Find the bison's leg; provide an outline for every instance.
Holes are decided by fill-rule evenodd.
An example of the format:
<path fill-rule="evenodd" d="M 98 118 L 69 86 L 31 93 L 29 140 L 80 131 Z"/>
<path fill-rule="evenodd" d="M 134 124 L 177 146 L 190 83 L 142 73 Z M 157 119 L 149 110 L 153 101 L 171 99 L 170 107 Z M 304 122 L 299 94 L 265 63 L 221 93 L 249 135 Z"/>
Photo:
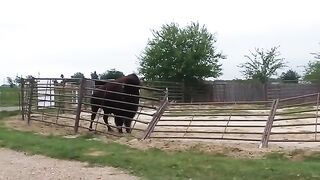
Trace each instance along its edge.
<path fill-rule="evenodd" d="M 104 108 L 103 111 L 104 109 L 104 114 L 103 118 L 105 123 L 106 123 L 108 131 L 113 131 L 111 127 L 108 122 L 108 115 L 109 111 L 108 113 L 107 109 Z"/>
<path fill-rule="evenodd" d="M 90 131 L 94 129 L 92 129 L 93 122 L 96 116 L 96 114 L 99 108 L 98 106 L 92 106 L 91 109 L 92 109 L 91 120 L 89 128 Z"/>
<path fill-rule="evenodd" d="M 122 129 L 123 123 L 123 119 L 121 117 L 117 117 L 116 115 L 115 119 L 115 123 L 118 129 L 119 133 L 123 133 Z"/>
<path fill-rule="evenodd" d="M 136 113 L 127 112 L 126 115 L 126 117 L 129 119 L 124 119 L 124 123 L 126 130 L 127 133 L 131 133 L 132 128 L 131 130 L 131 124 L 132 120 L 134 117 Z"/>
<path fill-rule="evenodd" d="M 127 133 L 131 133 L 131 129 L 132 131 L 131 127 L 131 123 L 132 121 L 128 119 L 127 118 L 124 122 L 124 123 L 126 130 Z"/>

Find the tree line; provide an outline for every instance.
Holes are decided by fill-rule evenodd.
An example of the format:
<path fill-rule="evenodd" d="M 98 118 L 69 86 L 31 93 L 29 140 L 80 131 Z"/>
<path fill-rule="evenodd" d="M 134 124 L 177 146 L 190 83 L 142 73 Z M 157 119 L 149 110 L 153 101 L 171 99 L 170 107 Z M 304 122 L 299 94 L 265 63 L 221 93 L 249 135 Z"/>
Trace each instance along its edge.
<path fill-rule="evenodd" d="M 90 73 L 91 79 L 102 80 L 107 80 L 116 79 L 120 77 L 124 76 L 124 73 L 120 71 L 113 68 L 113 69 L 108 70 L 98 75 L 96 71 Z M 10 87 L 20 86 L 22 78 L 21 76 L 16 76 L 15 79 L 10 78 L 12 77 L 7 77 L 7 81 Z M 83 73 L 79 72 L 75 72 L 74 74 L 69 77 L 71 78 L 78 79 L 85 78 L 85 76 Z M 25 77 L 27 79 L 34 77 L 32 75 L 29 75 Z M 65 77 L 62 73 L 59 78 L 64 79 Z M 78 82 L 77 80 L 76 82 Z"/>
<path fill-rule="evenodd" d="M 179 27 L 177 23 L 165 24 L 158 30 L 153 30 L 153 38 L 149 40 L 145 49 L 139 58 L 140 62 L 139 72 L 147 79 L 155 80 L 182 81 L 188 83 L 196 81 L 200 81 L 210 77 L 213 78 L 219 77 L 222 73 L 220 60 L 226 59 L 226 56 L 217 50 L 216 40 L 215 35 L 210 33 L 204 25 L 200 26 L 199 23 L 193 22 L 185 27 Z M 269 49 L 256 48 L 248 54 L 244 56 L 246 62 L 238 65 L 240 71 L 247 80 L 252 79 L 265 83 L 278 74 L 278 71 L 288 66 L 287 63 L 279 51 L 280 46 L 275 46 Z M 305 66 L 305 71 L 303 75 L 299 75 L 295 70 L 290 69 L 280 75 L 275 79 L 280 79 L 285 82 L 298 83 L 299 79 L 306 81 L 320 81 L 320 52 L 314 52 L 312 60 Z"/>

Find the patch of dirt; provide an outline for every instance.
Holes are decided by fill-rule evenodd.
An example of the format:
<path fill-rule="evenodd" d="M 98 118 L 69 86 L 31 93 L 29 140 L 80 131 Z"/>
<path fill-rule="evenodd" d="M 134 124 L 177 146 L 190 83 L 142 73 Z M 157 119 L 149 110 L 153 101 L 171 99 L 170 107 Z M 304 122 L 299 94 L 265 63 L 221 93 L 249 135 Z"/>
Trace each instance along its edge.
<path fill-rule="evenodd" d="M 98 156 L 102 156 L 106 155 L 106 152 L 101 151 L 94 149 L 90 149 L 88 153 L 85 154 L 89 156 L 94 156 L 94 157 Z"/>
<path fill-rule="evenodd" d="M 299 150 L 294 150 L 289 153 L 289 158 L 295 161 L 302 161 L 306 159 L 306 158 L 315 155 L 313 154 L 318 154 L 319 152 L 320 151 L 309 150 L 305 150 L 297 149 Z"/>
<path fill-rule="evenodd" d="M 46 157 L 45 156 L 35 155 L 30 156 L 25 153 L 21 152 L 16 152 L 11 150 L 0 148 L 0 155 L 1 159 L 0 164 L 0 179 L 6 179 L 11 180 L 18 179 L 27 179 L 40 180 L 44 179 L 48 180 L 63 179 L 102 179 L 109 180 L 107 179 L 118 180 L 134 180 L 139 178 L 132 176 L 125 172 L 111 167 L 89 167 L 88 163 L 83 163 L 75 161 L 71 161 L 59 160 Z"/>
<path fill-rule="evenodd" d="M 6 120 L 5 119 L 5 123 L 6 127 L 12 128 L 17 130 L 31 132 L 35 132 L 39 134 L 48 135 L 52 134 L 53 135 L 72 135 L 75 133 L 74 132 L 73 128 L 63 127 L 57 125 L 49 124 L 51 123 L 46 123 L 35 121 L 30 121 L 30 125 L 28 125 L 26 120 L 24 121 L 19 117 L 11 117 Z"/>
<path fill-rule="evenodd" d="M 145 149 L 156 148 L 171 152 L 172 151 L 184 151 L 201 152 L 209 154 L 222 155 L 238 158 L 263 158 L 265 154 L 266 154 L 271 152 L 275 150 L 267 149 L 260 149 L 256 147 L 256 144 L 246 143 L 247 144 L 240 143 L 236 143 L 216 142 L 218 141 L 213 142 L 205 141 L 201 142 L 186 140 L 170 140 L 150 139 L 142 141 L 136 140 L 138 139 L 130 140 L 121 139 L 116 141 L 119 143 L 125 144 L 130 146 L 134 148 L 145 150 Z"/>

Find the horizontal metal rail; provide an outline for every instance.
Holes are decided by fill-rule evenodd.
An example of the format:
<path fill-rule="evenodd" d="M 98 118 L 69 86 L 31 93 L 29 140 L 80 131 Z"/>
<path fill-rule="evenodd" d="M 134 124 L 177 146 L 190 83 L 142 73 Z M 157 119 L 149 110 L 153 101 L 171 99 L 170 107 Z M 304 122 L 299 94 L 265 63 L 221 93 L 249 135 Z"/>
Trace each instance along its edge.
<path fill-rule="evenodd" d="M 40 122 L 45 123 L 54 124 L 55 125 L 67 127 L 72 128 L 74 128 L 74 126 L 65 124 L 62 124 L 50 121 L 46 121 L 34 118 L 35 117 L 31 117 L 31 120 Z"/>
<path fill-rule="evenodd" d="M 281 112 L 275 114 L 277 115 L 285 115 L 292 114 L 303 113 L 310 112 L 314 112 L 318 111 L 315 109 L 311 109 L 313 110 L 302 110 L 298 111 L 286 112 Z"/>
<path fill-rule="evenodd" d="M 81 78 L 33 78 L 36 80 L 67 80 L 65 81 L 72 80 L 81 80 Z"/>
<path fill-rule="evenodd" d="M 179 127 L 208 127 L 206 128 L 213 127 L 226 127 L 226 125 L 183 125 L 179 124 L 181 125 L 174 124 L 176 125 L 161 124 L 157 124 L 156 127 L 176 127 L 174 128 Z M 262 127 L 262 128 L 266 126 L 264 125 L 228 125 L 228 127 L 234 127 L 239 128 L 243 127 L 250 128 L 255 128 Z"/>
<path fill-rule="evenodd" d="M 57 94 L 43 93 L 39 93 L 38 92 L 37 97 L 57 97 L 55 96 L 60 97 L 67 97 L 74 98 L 78 98 L 78 95 L 76 94 L 62 93 L 64 94 Z"/>
<path fill-rule="evenodd" d="M 145 86 L 136 85 L 123 83 L 114 81 L 115 80 L 109 80 L 111 81 L 105 80 L 90 80 L 86 79 L 87 81 L 96 82 L 96 81 L 101 82 L 112 84 L 123 85 L 124 87 L 124 85 L 126 86 L 135 87 L 146 90 L 154 91 L 163 92 L 164 90 L 151 87 Z M 102 84 L 101 86 L 103 86 Z"/>
<path fill-rule="evenodd" d="M 121 111 L 134 113 L 139 114 L 150 116 L 154 115 L 152 114 L 146 113 L 134 111 L 132 110 L 128 110 L 120 108 L 119 108 L 108 106 L 101 105 L 88 103 L 83 102 L 82 104 L 87 105 L 92 105 L 97 106 L 101 108 L 107 108 L 109 109 Z"/>
<path fill-rule="evenodd" d="M 297 126 L 295 127 L 304 126 L 314 126 L 318 124 L 314 123 L 300 123 L 298 124 L 289 124 L 277 125 L 273 125 L 273 128 L 282 127 L 294 127 Z"/>
<path fill-rule="evenodd" d="M 73 117 L 64 116 L 58 115 L 57 117 L 57 114 L 46 113 L 42 112 L 38 112 L 38 114 L 40 114 L 51 117 L 55 117 L 56 119 L 56 117 L 68 119 L 75 120 L 75 118 Z M 36 113 L 38 111 L 32 111 L 32 113 Z M 45 122 L 47 122 L 46 120 Z"/>
<path fill-rule="evenodd" d="M 37 106 L 35 107 L 42 108 L 44 109 L 38 109 L 39 112 L 42 112 L 48 110 L 53 110 L 51 111 L 56 110 L 71 111 L 71 112 L 76 111 L 75 107 L 74 109 L 70 108 L 65 108 L 57 106 Z"/>
<path fill-rule="evenodd" d="M 195 114 L 197 113 L 193 114 L 171 114 L 165 113 L 164 112 L 163 117 L 172 117 L 187 116 L 185 117 L 189 116 L 196 117 L 200 116 L 201 117 L 206 116 L 210 117 L 211 116 L 228 116 L 229 118 L 230 114 L 218 114 L 220 113 L 216 114 Z M 244 117 L 257 116 L 262 116 L 267 117 L 268 115 L 269 114 L 265 114 L 259 113 L 261 114 L 232 114 L 232 116 L 240 116 Z"/>
<path fill-rule="evenodd" d="M 171 107 L 166 110 L 168 112 L 176 112 L 193 111 L 231 111 L 235 110 L 236 111 L 240 110 L 247 111 L 259 111 L 263 110 L 268 111 L 269 109 L 264 108 L 266 107 L 260 108 L 231 108 L 233 107 L 227 108 L 214 108 L 210 107 L 204 108 L 199 108 L 195 107 L 193 108 L 181 107 L 173 108 L 175 107 Z"/>
<path fill-rule="evenodd" d="M 117 126 L 115 126 L 109 123 L 108 125 L 104 123 L 96 121 L 93 121 L 93 123 L 95 123 L 105 126 L 109 126 L 113 128 L 117 128 Z M 128 126 L 129 129 L 134 130 L 140 131 L 144 131 L 144 129 L 129 127 Z M 90 122 L 92 121 L 84 118 L 80 118 L 80 121 L 85 121 Z M 121 128 L 125 128 L 127 127 L 123 127 Z"/>
<path fill-rule="evenodd" d="M 114 102 L 122 104 L 126 104 L 133 105 L 146 108 L 152 109 L 156 110 L 154 109 L 158 109 L 156 107 L 152 106 L 143 105 L 139 103 L 137 104 L 138 103 L 133 103 L 122 101 L 114 100 L 106 98 L 90 97 L 93 99 L 101 100 L 106 101 Z M 90 98 L 87 96 L 85 96 L 85 98 Z"/>
<path fill-rule="evenodd" d="M 40 89 L 44 89 L 59 90 L 68 90 L 66 91 L 73 90 L 77 91 L 80 89 L 77 87 L 63 86 L 39 86 L 37 87 L 36 85 L 35 90 Z"/>
<path fill-rule="evenodd" d="M 312 101 L 308 102 L 295 104 L 283 105 L 279 105 L 279 108 L 278 109 L 293 108 L 298 107 L 302 107 L 300 106 L 304 107 L 310 105 L 316 105 L 317 101 Z"/>
<path fill-rule="evenodd" d="M 100 91 L 107 92 L 109 93 L 121 95 L 133 97 L 144 99 L 155 101 L 160 101 L 160 99 L 158 98 L 154 98 L 148 97 L 137 95 L 129 94 L 115 91 L 103 90 L 99 89 L 95 89 L 95 90 Z M 85 98 L 90 98 L 93 96 L 85 96 Z M 86 88 L 86 90 L 91 89 L 93 88 Z"/>
<path fill-rule="evenodd" d="M 185 130 L 179 131 L 162 130 L 154 130 L 153 133 L 178 133 L 195 134 L 199 133 L 200 134 L 254 134 L 261 135 L 264 133 L 262 132 L 236 132 L 228 131 L 230 132 L 216 131 L 192 131 L 194 130 L 188 131 L 190 130 L 186 131 Z"/>
<path fill-rule="evenodd" d="M 224 138 L 226 137 L 222 138 L 208 137 L 199 137 L 191 136 L 193 137 L 183 136 L 150 136 L 150 138 L 154 138 L 169 139 L 189 139 L 206 140 L 223 140 L 244 141 L 261 141 L 261 139 L 251 139 L 247 138 L 243 139 L 239 138 Z"/>
<path fill-rule="evenodd" d="M 238 104 L 236 105 L 243 104 L 265 104 L 272 103 L 272 101 L 234 101 L 232 102 L 202 102 L 186 103 L 172 103 L 172 105 L 219 105 L 224 104 L 229 105 L 233 105 Z"/>
<path fill-rule="evenodd" d="M 34 103 L 34 101 L 39 103 L 48 102 L 52 102 L 57 103 L 60 104 L 58 103 L 63 104 L 61 103 L 66 104 L 78 104 L 75 102 L 66 101 L 54 100 L 48 100 L 36 99 L 32 99 L 33 101 Z"/>
<path fill-rule="evenodd" d="M 320 140 L 315 140 L 313 139 L 314 140 L 311 139 L 307 140 L 293 139 L 288 140 L 290 139 L 270 139 L 269 142 L 285 142 L 283 143 L 288 142 L 320 142 Z"/>
<path fill-rule="evenodd" d="M 157 91 L 162 92 L 163 90 L 161 89 L 145 86 L 136 85 L 123 83 L 114 81 L 115 80 L 96 80 L 84 78 L 86 81 L 91 82 L 95 82 L 97 81 L 106 83 L 115 84 L 124 85 L 134 87 L 139 87 L 137 88 L 153 91 Z M 64 83 L 73 83 L 75 84 L 81 80 L 83 78 L 34 78 L 35 81 L 38 82 L 42 80 L 52 81 L 53 82 L 49 83 L 51 82 L 46 83 L 49 85 L 49 84 L 54 84 L 54 82 L 53 81 L 58 80 L 64 81 Z M 31 79 L 25 79 L 27 81 Z M 45 85 L 47 85 L 44 83 L 40 83 Z"/>
<path fill-rule="evenodd" d="M 229 119 L 231 120 L 227 119 L 192 119 L 193 122 L 217 122 L 221 121 L 225 122 L 223 121 L 236 122 L 266 122 L 266 119 L 248 119 L 250 120 L 244 119 Z M 159 122 L 187 122 L 191 121 L 191 119 L 160 119 Z"/>
<path fill-rule="evenodd" d="M 118 117 L 129 120 L 138 122 L 144 124 L 148 124 L 149 122 L 142 121 L 137 119 L 130 118 L 123 116 L 116 115 L 110 114 L 106 114 L 110 117 Z M 81 112 L 92 113 L 94 113 L 92 111 L 82 110 L 81 111 Z M 97 113 L 99 112 L 93 114 L 104 116 L 103 115 L 105 114 L 103 113 Z"/>
<path fill-rule="evenodd" d="M 274 119 L 274 122 L 279 121 L 288 121 L 293 120 L 306 119 L 315 118 L 320 117 L 320 116 L 312 115 L 314 116 L 306 116 L 294 117 L 282 118 L 278 118 Z"/>
<path fill-rule="evenodd" d="M 282 102 L 293 100 L 304 98 L 309 97 L 315 96 L 315 99 L 317 97 L 318 93 L 315 93 L 311 94 L 304 95 L 293 97 L 280 99 L 279 101 Z"/>
<path fill-rule="evenodd" d="M 271 132 L 271 134 L 276 135 L 283 135 L 298 134 L 315 134 L 315 132 L 313 131 L 305 131 L 303 132 Z"/>

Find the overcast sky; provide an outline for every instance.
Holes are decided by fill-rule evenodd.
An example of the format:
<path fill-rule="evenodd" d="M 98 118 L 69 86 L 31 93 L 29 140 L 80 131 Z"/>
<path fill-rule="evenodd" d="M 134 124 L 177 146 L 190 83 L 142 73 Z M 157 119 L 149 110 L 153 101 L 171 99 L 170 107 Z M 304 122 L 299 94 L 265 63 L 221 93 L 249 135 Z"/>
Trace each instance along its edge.
<path fill-rule="evenodd" d="M 220 61 L 223 65 L 223 75 L 218 79 L 226 79 L 243 78 L 237 65 L 246 61 L 244 55 L 249 54 L 255 47 L 267 49 L 280 45 L 280 52 L 287 62 L 289 67 L 302 73 L 303 67 L 309 60 L 313 60 L 311 52 L 320 52 L 320 0 L 314 0 L 191 0 L 121 0 L 111 1 L 103 0 L 99 1 L 93 0 L 84 1 L 78 0 L 59 0 L 49 1 L 41 0 L 37 1 L 29 0 L 0 0 L 0 85 L 6 77 L 25 76 L 30 74 L 37 77 L 59 77 L 62 72 L 66 78 L 78 71 L 83 72 L 86 77 L 90 77 L 90 72 L 96 71 L 101 73 L 112 68 L 128 73 L 137 72 L 138 62 L 137 56 L 139 56 L 145 47 L 148 39 L 152 38 L 151 29 L 159 29 L 162 24 L 174 22 L 184 26 L 193 21 L 206 25 L 209 31 L 216 34 L 218 50 L 227 55 L 227 59 Z"/>

